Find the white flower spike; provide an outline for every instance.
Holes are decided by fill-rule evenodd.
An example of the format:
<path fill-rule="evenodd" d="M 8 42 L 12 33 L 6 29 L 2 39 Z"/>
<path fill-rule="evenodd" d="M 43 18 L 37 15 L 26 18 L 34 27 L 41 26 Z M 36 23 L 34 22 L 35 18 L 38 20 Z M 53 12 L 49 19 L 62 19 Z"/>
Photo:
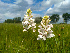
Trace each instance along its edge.
<path fill-rule="evenodd" d="M 24 29 L 23 32 L 26 31 L 31 27 L 32 27 L 33 31 L 34 33 L 35 31 L 35 29 L 33 29 L 37 27 L 35 25 L 37 24 L 33 22 L 36 20 L 31 18 L 34 17 L 30 14 L 33 12 L 29 9 L 31 8 L 27 9 L 27 10 L 26 14 L 28 15 L 24 15 L 24 21 L 23 19 L 22 24 Z"/>
<path fill-rule="evenodd" d="M 39 34 L 37 40 L 42 40 L 40 39 L 45 40 L 47 39 L 45 38 L 50 38 L 55 36 L 55 35 L 51 33 L 54 32 L 50 29 L 54 27 L 53 26 L 52 24 L 49 25 L 48 23 L 52 20 L 47 19 L 50 17 L 46 15 L 47 16 L 44 16 L 41 22 L 41 25 L 37 26 L 41 29 L 38 29 Z"/>

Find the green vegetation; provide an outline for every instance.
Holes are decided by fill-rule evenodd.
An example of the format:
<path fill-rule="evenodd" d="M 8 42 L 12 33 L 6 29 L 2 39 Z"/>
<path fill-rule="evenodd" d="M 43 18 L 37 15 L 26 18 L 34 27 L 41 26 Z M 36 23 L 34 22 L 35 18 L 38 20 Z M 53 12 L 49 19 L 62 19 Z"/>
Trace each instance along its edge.
<path fill-rule="evenodd" d="M 43 17 L 36 17 L 35 19 L 35 23 L 39 24 L 41 22 L 42 18 Z"/>
<path fill-rule="evenodd" d="M 29 32 L 23 32 L 23 28 L 22 24 L 18 24 L 17 22 L 17 24 L 11 23 L 1 23 L 0 26 L 0 53 L 70 53 L 70 25 L 68 24 L 56 24 L 52 25 L 55 27 L 52 28 L 53 32 L 54 35 L 55 33 L 55 37 L 49 38 L 48 37 L 46 41 L 41 40 L 37 40 L 38 34 L 40 33 L 37 32 L 38 26 L 40 24 L 37 24 L 36 32 L 35 33 L 31 31 L 33 30 L 29 29 Z"/>
<path fill-rule="evenodd" d="M 51 21 L 51 24 L 53 22 L 54 23 L 58 22 L 60 18 L 58 14 L 54 14 L 50 17 Z"/>
<path fill-rule="evenodd" d="M 69 20 L 70 22 L 70 14 L 66 13 L 65 13 L 61 16 L 64 18 L 64 22 L 67 23 Z"/>
<path fill-rule="evenodd" d="M 16 17 L 12 19 L 8 19 L 3 22 L 5 23 L 21 23 L 21 17 Z"/>

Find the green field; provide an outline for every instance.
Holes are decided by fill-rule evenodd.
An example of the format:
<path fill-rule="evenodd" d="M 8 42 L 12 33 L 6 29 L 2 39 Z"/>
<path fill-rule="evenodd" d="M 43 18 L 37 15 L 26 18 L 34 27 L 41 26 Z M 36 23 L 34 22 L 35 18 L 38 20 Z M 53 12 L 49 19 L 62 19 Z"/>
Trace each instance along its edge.
<path fill-rule="evenodd" d="M 46 41 L 41 40 L 37 40 L 38 34 L 39 34 L 37 30 L 38 28 L 38 23 L 37 25 L 36 32 L 32 32 L 31 28 L 30 30 L 29 28 L 29 32 L 23 32 L 23 28 L 22 24 L 18 24 L 10 23 L 11 24 L 5 23 L 0 23 L 0 53 L 70 53 L 70 24 L 53 24 L 53 29 L 52 27 L 53 33 L 54 35 L 55 33 L 55 37 L 49 38 L 48 37 Z M 65 29 L 62 28 L 63 26 L 64 28 Z M 60 33 L 60 37 L 59 35 Z"/>

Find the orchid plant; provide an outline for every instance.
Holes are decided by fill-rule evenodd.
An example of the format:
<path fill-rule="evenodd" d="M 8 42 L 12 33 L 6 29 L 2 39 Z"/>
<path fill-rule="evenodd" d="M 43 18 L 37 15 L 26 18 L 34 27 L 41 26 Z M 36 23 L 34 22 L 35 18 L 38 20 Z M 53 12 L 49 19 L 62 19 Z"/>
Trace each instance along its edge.
<path fill-rule="evenodd" d="M 23 19 L 22 24 L 24 29 L 23 32 L 25 31 L 29 31 L 28 30 L 31 26 L 33 30 L 34 33 L 35 31 L 35 29 L 33 29 L 37 27 L 35 25 L 37 24 L 33 22 L 36 20 L 31 18 L 34 16 L 30 14 L 33 12 L 29 9 L 31 8 L 27 9 L 27 10 L 26 14 L 28 15 L 24 15 L 24 21 Z"/>
<path fill-rule="evenodd" d="M 46 38 L 50 38 L 55 36 L 55 35 L 51 33 L 54 32 L 50 29 L 53 28 L 53 25 L 48 23 L 52 20 L 49 19 L 49 16 L 45 15 L 47 16 L 44 16 L 41 22 L 41 25 L 37 26 L 41 29 L 38 29 L 39 34 L 37 40 L 42 40 L 40 39 L 46 40 Z M 37 24 L 33 22 L 36 20 L 31 18 L 34 17 L 30 14 L 33 12 L 29 9 L 31 8 L 27 9 L 27 10 L 26 14 L 28 14 L 23 16 L 25 16 L 23 21 L 22 22 L 23 28 L 24 28 L 23 32 L 26 31 L 28 31 L 29 28 L 32 27 L 34 33 L 35 31 L 34 27 L 35 28 L 37 27 L 35 25 Z"/>
<path fill-rule="evenodd" d="M 54 32 L 50 29 L 54 27 L 53 26 L 51 23 L 49 26 L 49 22 L 52 21 L 48 18 L 50 17 L 46 15 L 47 16 L 44 16 L 41 22 L 41 25 L 37 26 L 41 29 L 38 29 L 39 34 L 37 40 L 42 40 L 40 39 L 46 40 L 46 38 L 50 38 L 55 36 L 55 35 L 51 33 Z"/>

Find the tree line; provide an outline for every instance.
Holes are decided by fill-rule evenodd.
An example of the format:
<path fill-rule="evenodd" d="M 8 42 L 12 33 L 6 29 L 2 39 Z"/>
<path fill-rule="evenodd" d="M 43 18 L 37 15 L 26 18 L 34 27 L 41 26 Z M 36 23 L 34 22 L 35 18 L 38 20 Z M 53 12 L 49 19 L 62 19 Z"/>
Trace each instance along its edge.
<path fill-rule="evenodd" d="M 8 19 L 3 22 L 5 23 L 21 23 L 21 17 L 16 17 L 12 19 Z"/>
<path fill-rule="evenodd" d="M 4 24 L 5 23 L 21 23 L 22 21 L 21 21 L 21 17 L 16 17 L 12 19 L 9 19 L 5 20 Z M 60 18 L 58 14 L 52 14 L 52 16 L 50 16 L 51 22 L 51 23 L 55 23 L 59 21 Z M 65 13 L 61 16 L 64 18 L 64 22 L 67 23 L 69 20 L 70 22 L 70 14 L 66 13 Z M 42 17 L 36 17 L 35 19 L 35 23 L 40 23 L 42 19 Z M 22 19 L 23 20 L 24 20 L 24 18 Z"/>

